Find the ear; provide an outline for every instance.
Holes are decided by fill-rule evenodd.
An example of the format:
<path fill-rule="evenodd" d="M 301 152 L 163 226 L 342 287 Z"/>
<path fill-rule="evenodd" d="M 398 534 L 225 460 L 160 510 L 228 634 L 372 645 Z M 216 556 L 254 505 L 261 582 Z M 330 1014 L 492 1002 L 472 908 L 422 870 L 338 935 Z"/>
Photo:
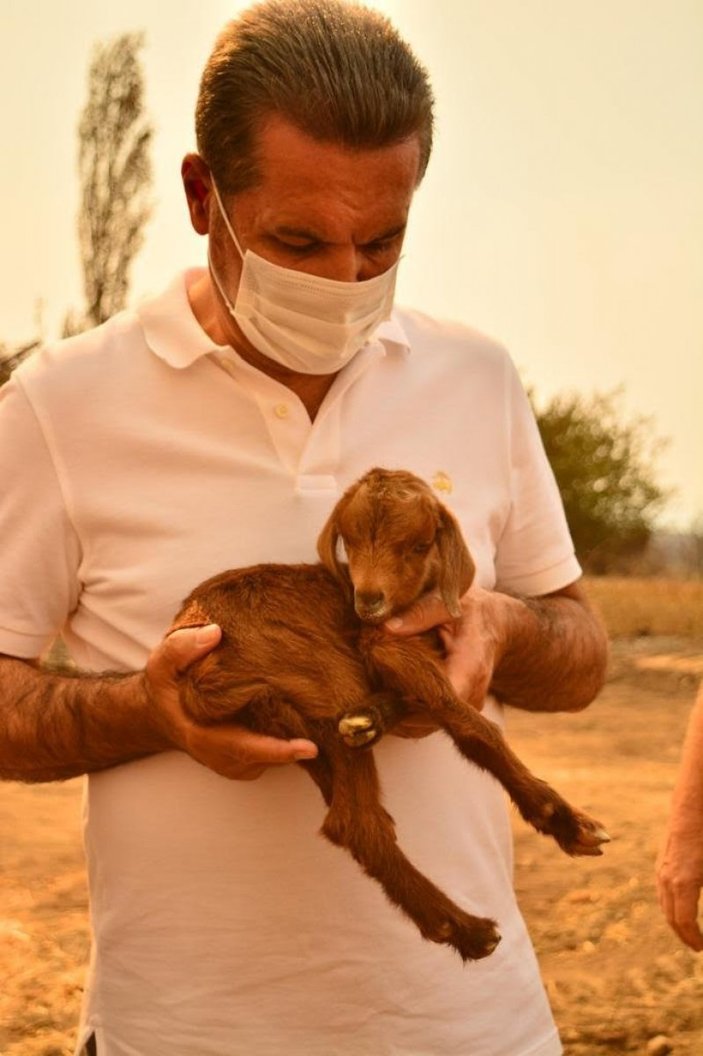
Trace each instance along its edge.
<path fill-rule="evenodd" d="M 439 505 L 438 511 L 440 519 L 438 546 L 441 565 L 438 586 L 442 599 L 451 615 L 458 618 L 461 614 L 459 600 L 470 587 L 475 575 L 475 566 L 455 518 L 445 507 Z"/>
<path fill-rule="evenodd" d="M 199 601 L 189 599 L 183 608 L 175 617 L 166 633 L 169 634 L 176 630 L 201 626 L 205 626 L 212 622 L 214 622 L 202 606 Z"/>
<path fill-rule="evenodd" d="M 211 190 L 211 176 L 209 168 L 203 159 L 197 154 L 192 153 L 186 155 L 181 166 L 181 174 L 192 226 L 197 233 L 203 235 L 209 233 L 209 202 Z"/>
<path fill-rule="evenodd" d="M 346 568 L 339 559 L 337 553 L 337 546 L 340 535 L 338 524 L 338 515 L 341 503 L 338 503 L 333 510 L 323 528 L 318 538 L 317 545 L 318 554 L 322 563 L 335 577 L 343 586 L 348 586 L 349 580 Z"/>

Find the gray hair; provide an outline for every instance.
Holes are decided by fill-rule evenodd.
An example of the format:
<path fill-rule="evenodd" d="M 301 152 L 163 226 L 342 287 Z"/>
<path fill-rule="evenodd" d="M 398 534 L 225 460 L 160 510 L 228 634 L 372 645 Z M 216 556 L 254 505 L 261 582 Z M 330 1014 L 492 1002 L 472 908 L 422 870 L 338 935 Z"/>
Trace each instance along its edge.
<path fill-rule="evenodd" d="M 386 17 L 366 7 L 337 0 L 268 0 L 241 13 L 222 30 L 203 72 L 196 111 L 197 147 L 224 193 L 236 193 L 257 183 L 256 135 L 269 115 L 277 114 L 317 140 L 338 143 L 354 149 L 370 149 L 392 145 L 416 136 L 420 146 L 419 182 L 425 171 L 431 151 L 433 127 L 433 96 L 426 71 Z"/>

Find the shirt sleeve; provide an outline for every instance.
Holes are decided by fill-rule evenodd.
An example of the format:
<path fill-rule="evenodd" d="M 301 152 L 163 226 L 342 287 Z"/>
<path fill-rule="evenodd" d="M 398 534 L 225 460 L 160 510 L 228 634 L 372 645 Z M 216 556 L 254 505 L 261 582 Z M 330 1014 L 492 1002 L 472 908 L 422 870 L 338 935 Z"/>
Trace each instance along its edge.
<path fill-rule="evenodd" d="M 79 594 L 80 545 L 66 508 L 65 500 L 46 439 L 19 378 L 15 377 L 0 388 L 0 573 L 0 652 L 26 659 L 38 657 L 62 628 L 68 615 L 76 606 Z"/>
<path fill-rule="evenodd" d="M 509 433 L 510 489 L 511 500 L 508 518 L 498 543 L 496 561 L 497 589 L 534 596 L 546 594 L 568 585 L 580 577 L 581 569 L 575 554 L 557 484 L 545 453 L 533 411 L 513 364 L 508 360 L 509 377 L 507 390 Z"/>

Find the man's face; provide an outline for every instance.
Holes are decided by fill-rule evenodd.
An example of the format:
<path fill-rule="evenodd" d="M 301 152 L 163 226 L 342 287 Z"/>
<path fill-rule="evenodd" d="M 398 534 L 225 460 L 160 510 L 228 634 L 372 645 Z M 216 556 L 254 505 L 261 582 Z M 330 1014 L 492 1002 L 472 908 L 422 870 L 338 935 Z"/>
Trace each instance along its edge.
<path fill-rule="evenodd" d="M 355 151 L 336 144 L 319 142 L 275 116 L 266 122 L 259 137 L 259 163 L 261 178 L 258 186 L 222 200 L 243 251 L 250 249 L 267 260 L 300 271 L 346 282 L 370 279 L 391 267 L 400 255 L 409 209 L 417 180 L 420 152 L 418 141 L 414 138 L 392 146 L 371 150 Z M 225 281 L 229 295 L 234 296 L 241 271 L 241 260 L 218 213 L 214 195 L 210 196 L 210 235 L 212 259 Z"/>
<path fill-rule="evenodd" d="M 372 278 L 388 270 L 399 258 L 419 168 L 420 150 L 416 137 L 388 147 L 361 151 L 318 141 L 276 116 L 263 125 L 258 141 L 259 183 L 246 191 L 223 197 L 223 205 L 243 252 L 249 249 L 269 261 L 294 270 L 341 281 L 354 282 Z M 211 261 L 229 300 L 234 304 L 243 263 L 223 220 L 212 187 L 212 178 L 202 158 L 190 154 L 183 162 L 183 177 L 193 226 L 199 234 L 208 234 Z M 256 366 L 270 369 L 271 364 L 250 345 L 229 313 L 220 293 L 210 284 L 209 308 L 196 312 L 198 319 L 216 341 L 235 345 Z"/>

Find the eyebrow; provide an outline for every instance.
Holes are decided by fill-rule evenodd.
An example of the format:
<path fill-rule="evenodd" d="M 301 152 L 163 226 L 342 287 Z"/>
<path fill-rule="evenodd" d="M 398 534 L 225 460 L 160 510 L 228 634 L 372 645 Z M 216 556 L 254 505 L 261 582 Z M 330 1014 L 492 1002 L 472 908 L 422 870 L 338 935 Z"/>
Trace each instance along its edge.
<path fill-rule="evenodd" d="M 313 230 L 302 227 L 298 227 L 286 225 L 279 225 L 274 228 L 273 234 L 293 238 L 298 238 L 319 243 L 324 244 L 328 241 Z M 361 244 L 362 245 L 369 245 L 374 243 L 387 241 L 404 233 L 407 226 L 406 222 L 395 226 Z"/>

